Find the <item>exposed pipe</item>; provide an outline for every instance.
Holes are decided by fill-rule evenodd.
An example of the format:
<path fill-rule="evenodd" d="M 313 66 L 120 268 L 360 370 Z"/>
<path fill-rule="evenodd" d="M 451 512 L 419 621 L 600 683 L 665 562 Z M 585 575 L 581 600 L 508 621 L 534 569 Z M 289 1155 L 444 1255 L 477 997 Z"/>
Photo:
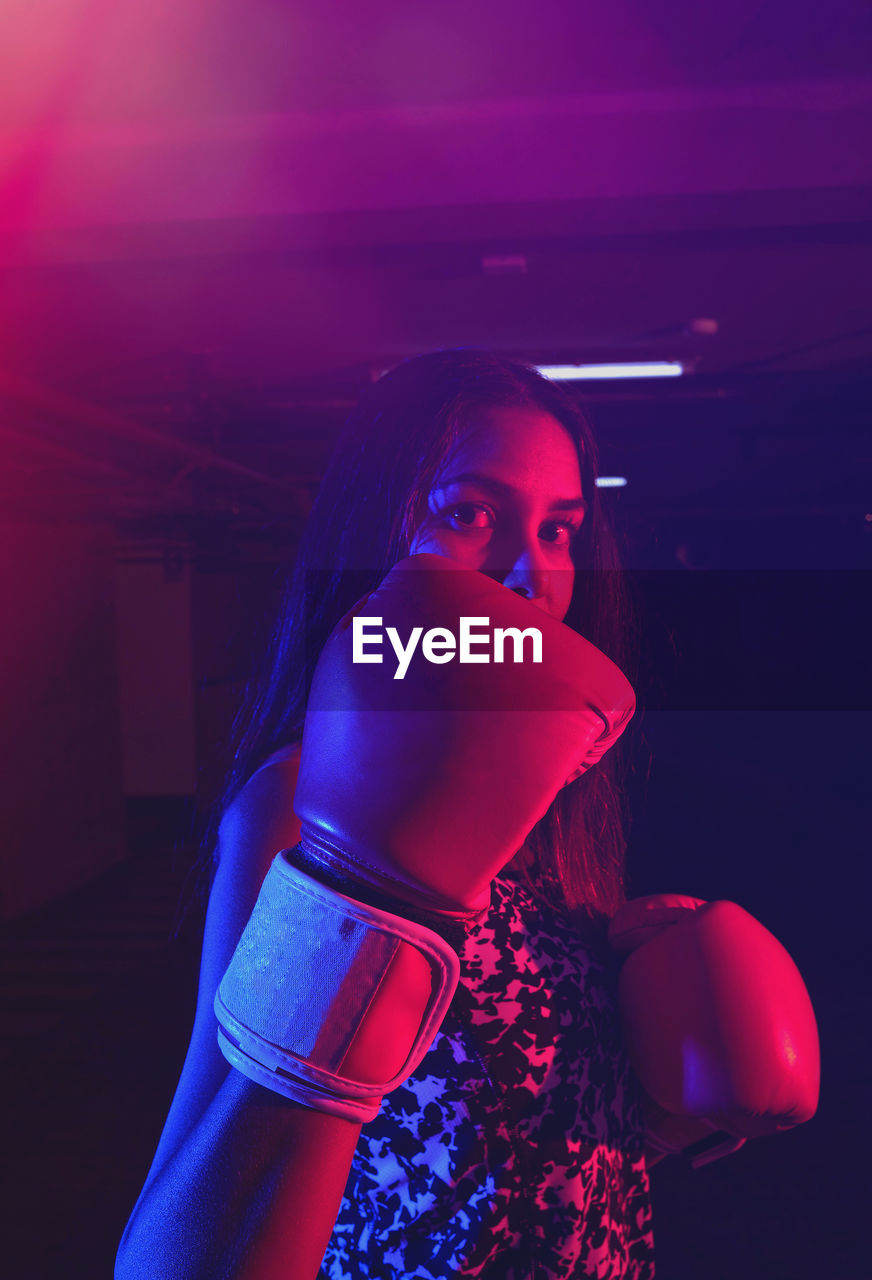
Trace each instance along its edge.
<path fill-rule="evenodd" d="M 304 511 L 305 497 L 303 489 L 243 465 L 201 446 L 169 436 L 114 411 L 59 391 L 48 388 L 0 369 L 0 396 L 11 402 L 112 437 L 140 444 L 182 457 L 202 468 L 217 470 L 278 490 L 293 498 L 300 511 Z"/>
<path fill-rule="evenodd" d="M 132 473 L 110 463 L 95 459 L 82 452 L 15 429 L 0 425 L 0 440 L 5 440 L 43 454 L 61 463 L 87 468 L 101 475 L 117 479 L 128 480 L 132 479 Z"/>

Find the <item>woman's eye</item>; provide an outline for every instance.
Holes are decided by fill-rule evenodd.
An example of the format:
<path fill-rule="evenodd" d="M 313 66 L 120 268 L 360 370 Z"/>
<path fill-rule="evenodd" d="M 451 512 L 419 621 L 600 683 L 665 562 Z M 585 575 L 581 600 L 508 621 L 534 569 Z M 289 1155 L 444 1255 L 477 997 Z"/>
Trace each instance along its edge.
<path fill-rule="evenodd" d="M 467 502 L 456 504 L 447 510 L 447 517 L 452 527 L 464 529 L 488 529 L 493 527 L 494 523 L 493 513 L 488 507 L 478 503 Z"/>
<path fill-rule="evenodd" d="M 541 535 L 544 541 L 557 546 L 569 546 L 578 531 L 577 526 L 561 521 L 552 521 L 543 526 Z"/>

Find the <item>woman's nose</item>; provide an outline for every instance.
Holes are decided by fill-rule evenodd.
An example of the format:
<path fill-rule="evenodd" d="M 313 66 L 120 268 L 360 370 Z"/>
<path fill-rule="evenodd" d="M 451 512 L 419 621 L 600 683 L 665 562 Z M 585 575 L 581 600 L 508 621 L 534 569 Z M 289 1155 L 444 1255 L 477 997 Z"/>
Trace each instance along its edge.
<path fill-rule="evenodd" d="M 536 551 L 526 548 L 515 561 L 510 570 L 502 580 L 505 586 L 530 600 L 546 600 L 549 590 L 549 573 Z"/>

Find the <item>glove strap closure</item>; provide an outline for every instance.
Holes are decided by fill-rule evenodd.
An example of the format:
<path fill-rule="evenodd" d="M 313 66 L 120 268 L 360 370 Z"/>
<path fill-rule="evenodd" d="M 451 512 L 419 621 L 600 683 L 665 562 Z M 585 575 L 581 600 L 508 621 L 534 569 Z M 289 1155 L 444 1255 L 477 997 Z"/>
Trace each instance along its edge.
<path fill-rule="evenodd" d="M 334 845 L 320 829 L 302 821 L 300 842 L 292 852 L 292 860 L 303 866 L 311 866 L 317 878 L 350 893 L 356 899 L 360 899 L 419 922 L 436 932 L 462 941 L 466 934 L 485 917 L 489 908 L 473 909 L 459 908 L 449 900 L 388 874 L 385 870 L 346 848 Z"/>
<path fill-rule="evenodd" d="M 734 1153 L 745 1145 L 747 1139 L 728 1134 L 722 1130 L 718 1130 L 708 1137 L 701 1140 L 684 1149 L 683 1154 L 690 1162 L 694 1169 Z"/>
<path fill-rule="evenodd" d="M 643 1096 L 643 1113 L 645 1122 L 644 1143 L 646 1157 L 650 1167 L 669 1155 L 682 1155 L 695 1169 L 735 1152 L 745 1144 L 746 1139 L 726 1131 L 702 1116 L 678 1115 L 666 1111 L 647 1095 Z"/>
<path fill-rule="evenodd" d="M 257 1082 L 302 1104 L 364 1122 L 377 1114 L 382 1096 L 408 1078 L 428 1050 L 447 1011 L 459 979 L 459 961 L 453 949 L 439 934 L 413 921 L 353 899 L 303 873 L 280 852 L 269 869 L 253 911 L 215 996 L 221 1051 L 232 1065 Z M 401 1069 L 390 1079 L 365 1082 L 343 1073 L 343 1064 L 396 953 L 403 943 L 413 946 L 428 962 L 432 986 L 422 1019 Z"/>

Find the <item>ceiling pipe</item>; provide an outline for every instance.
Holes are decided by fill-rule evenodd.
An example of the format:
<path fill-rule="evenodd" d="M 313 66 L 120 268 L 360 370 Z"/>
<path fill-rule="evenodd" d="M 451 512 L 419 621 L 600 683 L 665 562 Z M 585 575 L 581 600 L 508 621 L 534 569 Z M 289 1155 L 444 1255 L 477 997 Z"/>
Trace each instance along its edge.
<path fill-rule="evenodd" d="M 59 391 L 48 388 L 0 369 L 0 397 L 34 411 L 97 431 L 114 438 L 142 445 L 184 458 L 199 468 L 215 470 L 261 484 L 284 493 L 293 498 L 300 510 L 304 509 L 305 495 L 302 489 L 236 462 L 205 447 L 169 436 L 114 411 Z"/>
<path fill-rule="evenodd" d="M 129 481 L 132 477 L 132 473 L 113 464 L 96 459 L 80 451 L 0 424 L 0 440 L 4 440 L 42 454 L 62 464 L 83 467 L 107 477 Z M 29 464 L 23 463 L 22 469 L 27 468 Z"/>

